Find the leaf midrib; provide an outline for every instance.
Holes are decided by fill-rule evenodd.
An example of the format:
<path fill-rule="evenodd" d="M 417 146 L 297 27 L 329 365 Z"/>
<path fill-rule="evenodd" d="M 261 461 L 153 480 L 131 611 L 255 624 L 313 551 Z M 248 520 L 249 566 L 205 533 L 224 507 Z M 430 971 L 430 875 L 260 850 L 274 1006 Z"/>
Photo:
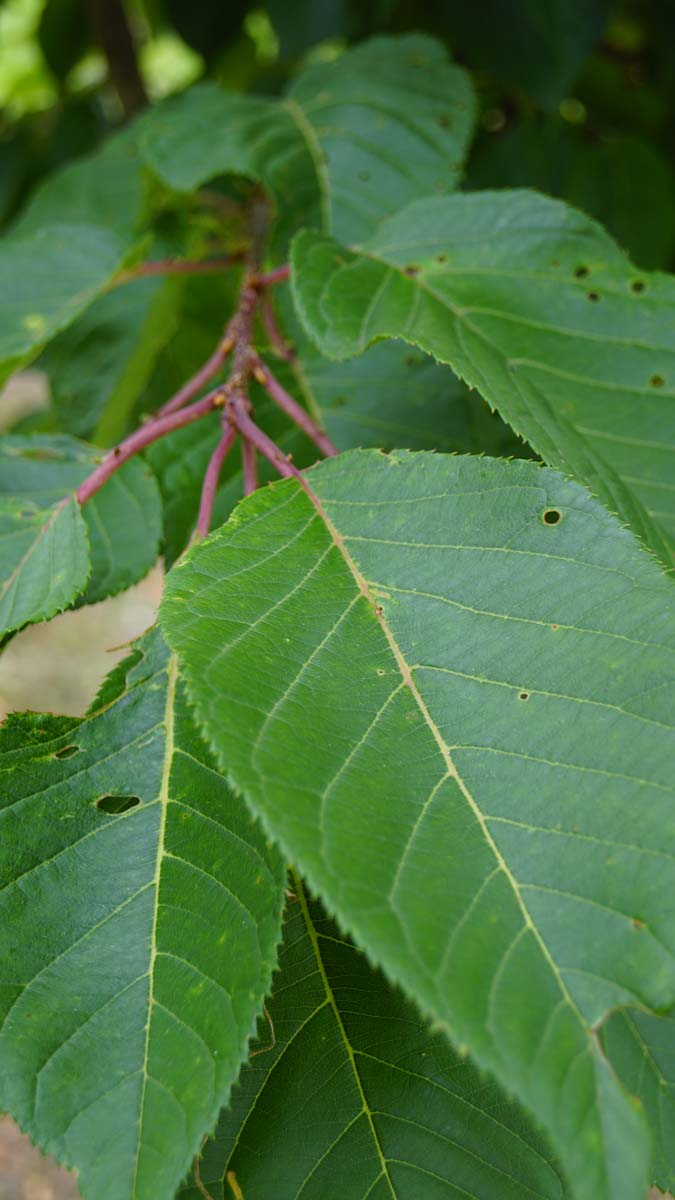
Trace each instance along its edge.
<path fill-rule="evenodd" d="M 517 881 L 492 836 L 483 813 L 460 774 L 449 750 L 416 684 L 409 666 L 379 606 L 375 604 L 368 584 L 346 546 L 345 541 L 328 515 L 320 499 L 304 477 L 297 480 L 316 510 L 348 568 L 358 588 L 379 624 L 382 630 L 399 669 L 404 684 L 409 688 L 422 716 L 434 739 L 446 768 L 446 776 L 454 779 L 471 810 L 496 861 L 510 885 L 526 926 L 530 929 L 558 984 L 563 998 L 573 1011 L 582 1028 L 584 1024 L 578 1009 L 564 982 L 547 946 L 537 928 L 522 897 Z"/>
<path fill-rule="evenodd" d="M 161 870 L 165 844 L 166 820 L 169 798 L 169 783 L 175 747 L 174 726 L 175 703 L 178 678 L 178 664 L 176 655 L 171 653 L 167 666 L 167 692 L 165 708 L 166 739 L 158 801 L 160 805 L 160 818 L 154 878 L 155 895 L 153 909 L 148 976 L 149 980 L 148 1013 L 145 1031 L 144 1057 L 141 1071 L 142 1077 L 138 1124 L 138 1132 L 130 1192 L 131 1197 L 137 1196 L 138 1169 L 140 1160 L 148 1077 L 150 1033 L 154 1003 L 154 973 L 157 954 L 157 932 Z"/>
<path fill-rule="evenodd" d="M 381 1177 L 386 1179 L 393 1200 L 397 1200 L 397 1194 L 390 1176 L 387 1161 L 374 1122 L 373 1113 L 368 1103 L 356 1062 L 355 1053 L 348 1037 L 334 993 L 326 972 L 316 930 L 309 910 L 302 880 L 296 872 L 292 871 L 294 891 L 298 899 L 307 931 L 315 957 L 319 974 L 348 1057 L 361 1102 L 363 1113 L 366 1117 L 381 1169 Z"/>

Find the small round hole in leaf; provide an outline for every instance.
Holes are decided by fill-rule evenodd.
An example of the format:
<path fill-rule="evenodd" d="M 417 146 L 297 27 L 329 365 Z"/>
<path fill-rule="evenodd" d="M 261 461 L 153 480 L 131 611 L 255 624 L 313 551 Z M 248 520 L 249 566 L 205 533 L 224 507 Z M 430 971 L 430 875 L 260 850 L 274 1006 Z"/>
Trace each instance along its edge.
<path fill-rule="evenodd" d="M 529 693 L 525 692 L 526 691 L 521 691 L 519 694 L 519 700 L 524 701 L 528 700 L 529 698 Z"/>
<path fill-rule="evenodd" d="M 560 510 L 551 508 L 552 509 L 546 509 L 542 514 L 542 519 L 545 524 L 551 526 L 556 525 L 562 520 L 562 514 Z"/>
<path fill-rule="evenodd" d="M 587 293 L 587 299 L 592 302 L 598 302 L 600 298 L 599 293 L 591 291 Z"/>
<path fill-rule="evenodd" d="M 575 278 L 580 279 L 585 278 L 589 273 L 589 268 L 585 266 L 581 265 L 575 269 L 574 274 Z"/>
<path fill-rule="evenodd" d="M 640 280 L 633 280 L 630 286 L 633 293 L 638 294 L 643 293 L 646 289 L 646 285 L 644 281 Z"/>
<path fill-rule="evenodd" d="M 661 374 L 656 373 L 651 376 L 649 380 L 650 386 L 657 388 L 663 387 L 665 383 L 665 379 Z"/>
<path fill-rule="evenodd" d="M 99 798 L 96 802 L 96 808 L 100 811 L 112 815 L 123 813 L 141 804 L 139 796 L 129 795 L 125 796 L 108 794 Z"/>
<path fill-rule="evenodd" d="M 447 260 L 447 255 L 445 254 L 440 254 L 436 256 L 436 262 L 440 264 L 445 263 Z"/>
<path fill-rule="evenodd" d="M 413 277 L 419 274 L 420 269 L 419 266 L 413 265 L 409 265 L 405 267 L 404 272 L 407 276 Z"/>

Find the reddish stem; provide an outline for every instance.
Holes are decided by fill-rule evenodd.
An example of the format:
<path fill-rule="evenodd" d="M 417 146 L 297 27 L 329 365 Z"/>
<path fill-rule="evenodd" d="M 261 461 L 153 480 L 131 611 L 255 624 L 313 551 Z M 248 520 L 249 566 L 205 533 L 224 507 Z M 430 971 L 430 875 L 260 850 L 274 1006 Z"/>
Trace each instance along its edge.
<path fill-rule="evenodd" d="M 199 510 L 195 531 L 197 537 L 204 537 L 208 535 L 210 528 L 216 492 L 223 464 L 237 436 L 236 428 L 229 426 L 218 443 L 209 461 L 204 477 Z"/>
<path fill-rule="evenodd" d="M 220 272 L 243 260 L 243 251 L 233 253 L 202 260 L 193 260 L 169 258 L 162 260 L 148 261 L 118 272 L 112 279 L 109 286 L 110 288 L 142 278 L 158 275 L 197 274 Z"/>
<path fill-rule="evenodd" d="M 288 280 L 290 276 L 291 269 L 289 264 L 285 264 L 267 273 L 258 274 L 255 279 L 255 286 L 260 289 L 276 285 L 278 283 Z"/>
<path fill-rule="evenodd" d="M 232 403 L 231 412 L 233 421 L 243 437 L 249 442 L 266 458 L 282 477 L 294 477 L 301 478 L 300 473 L 283 452 L 255 423 L 250 417 L 241 401 L 237 399 Z"/>
<path fill-rule="evenodd" d="M 76 499 L 80 505 L 86 503 L 128 459 L 155 441 L 169 433 L 200 418 L 215 408 L 223 405 L 225 397 L 222 388 L 215 390 L 194 404 L 177 412 L 149 421 L 123 441 L 107 455 L 76 491 Z"/>
<path fill-rule="evenodd" d="M 213 377 L 223 365 L 234 344 L 234 339 L 230 333 L 231 321 L 226 328 L 222 339 L 216 349 L 210 357 L 203 365 L 154 415 L 154 419 L 160 418 L 181 408 L 199 392 Z"/>
<path fill-rule="evenodd" d="M 295 360 L 295 352 L 287 343 L 278 325 L 270 292 L 263 292 L 260 303 L 260 310 L 263 323 L 271 347 L 278 355 L 289 363 Z"/>
<path fill-rule="evenodd" d="M 298 427 L 302 429 L 326 457 L 333 456 L 338 453 L 337 448 L 306 411 L 280 383 L 265 364 L 260 359 L 256 359 L 254 367 L 254 375 L 263 386 L 272 399 Z"/>
<path fill-rule="evenodd" d="M 245 438 L 242 438 L 241 444 L 242 452 L 243 482 L 243 495 L 248 496 L 258 488 L 258 473 L 257 452 L 255 446 Z"/>

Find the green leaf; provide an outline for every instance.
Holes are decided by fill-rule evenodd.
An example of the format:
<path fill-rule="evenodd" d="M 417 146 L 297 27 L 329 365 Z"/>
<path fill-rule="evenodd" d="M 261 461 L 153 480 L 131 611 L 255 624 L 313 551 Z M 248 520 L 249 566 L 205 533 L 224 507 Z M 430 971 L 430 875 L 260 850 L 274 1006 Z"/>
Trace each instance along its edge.
<path fill-rule="evenodd" d="M 152 1200 L 173 1194 L 213 1123 L 239 1068 L 274 966 L 285 868 L 217 771 L 188 711 L 175 664 L 156 632 L 142 639 L 130 660 L 113 672 L 92 713 L 85 720 L 28 715 L 12 717 L 0 733 L 2 921 L 0 925 L 3 961 L 13 963 L 0 989 L 0 1103 L 45 1151 L 78 1168 L 82 1193 L 100 1200 Z"/>
<path fill-rule="evenodd" d="M 57 412 L 60 429 L 85 438 L 94 434 L 104 413 L 110 423 L 114 422 L 120 437 L 128 430 L 128 416 L 145 390 L 159 353 L 175 333 L 180 314 L 179 304 L 182 279 L 161 280 L 149 278 L 135 281 L 132 286 L 116 289 L 99 297 L 79 319 L 50 343 L 41 357 L 40 368 L 48 374 L 52 403 Z"/>
<path fill-rule="evenodd" d="M 319 189 L 310 153 L 289 113 L 275 101 L 255 96 L 239 96 L 227 93 L 213 84 L 202 83 L 156 106 L 135 125 L 139 151 L 148 165 L 167 185 L 178 191 L 189 192 L 218 175 L 234 174 L 248 177 L 265 185 L 269 190 L 279 212 L 281 239 L 286 241 L 302 225 L 319 223 Z"/>
<path fill-rule="evenodd" d="M 48 340 L 71 323 L 93 300 L 120 266 L 124 257 L 124 248 L 113 233 L 97 227 L 54 224 L 21 238 L 6 238 L 0 246 L 0 387 L 15 370 L 31 361 Z"/>
<path fill-rule="evenodd" d="M 547 1147 L 529 1124 L 522 1111 L 451 1047 L 441 1032 L 431 1032 L 414 1007 L 394 991 L 306 894 L 299 879 L 292 883 L 297 902 L 289 902 L 281 952 L 266 1021 L 260 1021 L 260 1039 L 200 1163 L 200 1180 L 217 1197 L 227 1173 L 232 1172 L 244 1197 L 267 1200 L 302 1196 L 303 1200 L 333 1200 L 338 1179 L 341 1200 L 395 1196 L 399 1200 L 454 1196 L 498 1197 L 502 1200 L 560 1200 L 566 1190 Z M 180 1192 L 180 1200 L 199 1200 L 198 1188 L 188 1185 Z M 302 1117 L 311 1097 L 311 1121 Z M 224 1196 L 232 1194 L 226 1182 Z"/>
<path fill-rule="evenodd" d="M 348 243 L 368 237 L 381 220 L 417 197 L 432 193 L 445 193 L 457 186 L 474 121 L 474 98 L 468 74 L 449 62 L 444 46 L 422 34 L 371 39 L 331 63 L 309 68 L 291 85 L 286 102 L 312 152 L 321 191 L 323 228 Z"/>
<path fill-rule="evenodd" d="M 132 459 L 123 465 L 85 506 L 77 520 L 78 530 L 83 517 L 87 530 L 91 559 L 91 579 L 80 603 L 94 603 L 131 585 L 145 576 L 157 558 L 162 530 L 160 497 L 154 477 L 142 460 Z M 59 502 L 90 474 L 100 456 L 100 450 L 64 435 L 34 435 L 26 437 L 6 436 L 0 439 L 0 499 L 25 507 L 24 501 L 44 513 L 57 511 Z M 65 604 L 61 602 L 42 616 L 51 615 Z M 71 598 L 83 589 L 79 585 Z"/>
<path fill-rule="evenodd" d="M 637 272 L 611 239 L 591 220 L 559 203 L 527 191 L 478 193 L 418 202 L 385 223 L 357 255 L 308 230 L 297 236 L 293 251 L 294 290 L 300 316 L 323 352 L 338 359 L 357 354 L 379 337 L 401 337 L 450 365 L 483 395 L 546 462 L 575 475 L 626 521 L 667 562 L 675 535 L 675 490 L 671 476 L 671 444 L 675 436 L 675 283 L 670 276 Z"/>
<path fill-rule="evenodd" d="M 201 84 L 153 109 L 136 127 L 139 148 L 148 165 L 171 187 L 188 192 L 217 175 L 229 172 L 251 177 L 268 187 L 280 210 L 284 238 L 302 226 L 320 226 L 349 241 L 369 235 L 380 220 L 406 202 L 431 191 L 446 192 L 457 184 L 474 119 L 473 95 L 467 73 L 448 62 L 444 47 L 427 37 L 414 36 L 372 39 L 328 65 L 308 69 L 293 83 L 285 100 L 277 102 L 253 96 L 233 96 L 210 84 Z"/>
<path fill-rule="evenodd" d="M 0 637 L 29 623 L 47 619 L 71 604 L 84 589 L 90 572 L 90 561 L 86 525 L 74 498 L 64 499 L 52 505 L 38 505 L 20 496 L 0 496 L 0 543 L 2 547 L 0 558 Z"/>
<path fill-rule="evenodd" d="M 359 945 L 530 1109 L 551 1137 L 578 1200 L 642 1200 L 648 1150 L 643 1121 L 609 1070 L 593 1031 L 609 1010 L 628 1004 L 659 1010 L 675 1001 L 675 880 L 666 847 L 672 838 L 672 585 L 632 536 L 577 484 L 533 463 L 422 454 L 357 452 L 320 464 L 301 489 L 294 480 L 257 494 L 239 508 L 229 524 L 179 562 L 169 575 L 160 616 L 180 659 L 199 719 L 236 785 Z"/>
<path fill-rule="evenodd" d="M 656 1017 L 638 1010 L 617 1013 L 610 1018 L 602 1032 L 603 1045 L 620 1079 L 643 1103 L 649 1122 L 654 1142 L 654 1149 L 651 1181 L 664 1191 L 675 1192 L 675 1019 L 673 1015 Z"/>
<path fill-rule="evenodd" d="M 46 226 L 57 224 L 72 225 L 72 236 L 76 237 L 81 225 L 102 227 L 130 240 L 137 235 L 145 207 L 146 191 L 142 160 L 136 147 L 134 133 L 131 127 L 108 137 L 98 150 L 80 158 L 47 177 L 34 192 L 12 229 L 12 238 L 38 233 Z"/>
<path fill-rule="evenodd" d="M 358 358 L 336 362 L 319 352 L 308 337 L 283 289 L 274 292 L 287 341 L 294 346 L 296 357 L 291 366 L 268 359 L 287 390 L 301 400 L 340 450 L 369 446 L 388 449 L 403 445 L 409 448 L 526 456 L 527 448 L 476 393 L 472 393 L 447 366 L 436 364 L 426 355 L 400 342 L 375 344 Z"/>

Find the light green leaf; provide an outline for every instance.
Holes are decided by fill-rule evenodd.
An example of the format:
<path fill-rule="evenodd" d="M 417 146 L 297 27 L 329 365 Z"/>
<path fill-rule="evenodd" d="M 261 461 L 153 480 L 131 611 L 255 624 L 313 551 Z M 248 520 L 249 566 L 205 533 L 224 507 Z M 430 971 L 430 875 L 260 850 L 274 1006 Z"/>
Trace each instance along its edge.
<path fill-rule="evenodd" d="M 675 1016 L 655 1016 L 636 1010 L 611 1015 L 602 1033 L 603 1045 L 619 1077 L 634 1095 L 638 1096 L 644 1105 L 653 1137 L 654 1149 L 651 1181 L 664 1191 L 675 1192 Z"/>
<path fill-rule="evenodd" d="M 566 1190 L 546 1145 L 530 1126 L 522 1111 L 451 1047 L 440 1032 L 432 1033 L 414 1008 L 376 972 L 305 893 L 300 879 L 293 882 L 294 898 L 288 904 L 279 966 L 267 1010 L 269 1021 L 259 1021 L 260 1040 L 202 1157 L 199 1177 L 212 1196 L 233 1196 L 225 1175 L 232 1172 L 243 1195 L 258 1200 L 334 1200 L 390 1199 L 413 1200 L 467 1196 L 505 1200 L 561 1200 Z M 179 1200 L 200 1200 L 195 1184 L 183 1187 Z M 311 1097 L 311 1120 L 302 1116 Z"/>
<path fill-rule="evenodd" d="M 154 478 L 146 465 L 138 458 L 126 463 L 83 508 L 78 523 L 83 519 L 87 529 L 91 560 L 91 580 L 80 603 L 94 603 L 131 585 L 145 576 L 157 558 L 162 530 L 162 518 L 159 492 Z M 0 498 L 22 505 L 27 500 L 38 509 L 53 512 L 65 495 L 74 491 L 93 470 L 101 451 L 66 435 L 33 435 L 28 437 L 6 436 L 0 439 Z M 46 616 L 65 606 L 62 602 Z M 82 590 L 81 585 L 73 595 Z"/>
<path fill-rule="evenodd" d="M 251 497 L 224 528 L 185 557 L 170 573 L 161 617 L 180 659 L 201 721 L 234 782 L 358 943 L 528 1108 L 551 1137 L 578 1200 L 642 1200 L 648 1152 L 644 1123 L 608 1068 L 593 1030 L 609 1010 L 628 1003 L 659 1010 L 675 1001 L 675 880 L 665 847 L 673 837 L 672 667 L 675 645 L 671 583 L 634 539 L 581 487 L 534 463 L 415 454 L 360 452 L 322 463 L 307 475 L 306 491 L 292 480 Z"/>
<path fill-rule="evenodd" d="M 379 337 L 401 337 L 447 363 L 482 394 L 545 461 L 575 475 L 618 514 L 667 562 L 675 533 L 675 494 L 671 465 L 675 428 L 675 283 L 670 276 L 637 272 L 611 239 L 592 221 L 562 204 L 533 193 L 516 191 L 464 195 L 419 201 L 385 223 L 359 254 L 350 254 L 330 240 L 307 231 L 297 237 L 293 251 L 294 289 L 301 318 L 323 352 L 338 359 L 357 354 Z"/>
<path fill-rule="evenodd" d="M 367 236 L 382 218 L 407 202 L 429 192 L 446 192 L 456 187 L 474 120 L 474 101 L 468 74 L 448 62 L 445 48 L 430 38 L 412 35 L 399 38 L 379 38 L 368 41 L 328 65 L 308 69 L 293 83 L 286 99 L 279 102 L 253 96 L 235 96 L 207 83 L 199 85 L 157 107 L 136 125 L 139 149 L 149 166 L 171 187 L 188 192 L 220 173 L 236 173 L 259 181 L 269 189 L 279 208 L 283 239 L 301 226 L 321 226 L 348 241 Z"/>
<path fill-rule="evenodd" d="M 51 505 L 40 506 L 18 496 L 0 496 L 0 638 L 28 623 L 47 619 L 71 604 L 84 589 L 90 572 L 90 560 L 86 526 L 74 497 L 63 499 Z"/>
<path fill-rule="evenodd" d="M 119 238 L 111 231 L 88 225 L 50 224 L 23 237 L 7 237 L 0 245 L 0 387 L 15 370 L 31 361 L 50 338 L 70 324 L 97 296 L 123 261 L 125 249 Z"/>
<path fill-rule="evenodd" d="M 191 719 L 175 666 L 156 632 L 140 641 L 131 658 L 109 678 L 92 713 L 83 720 L 26 715 L 11 718 L 0 734 L 1 809 L 0 890 L 2 961 L 12 965 L 0 989 L 0 1103 L 44 1150 L 78 1169 L 81 1192 L 98 1200 L 153 1200 L 174 1193 L 236 1078 L 262 1000 L 269 986 L 279 932 L 285 868 L 218 772 Z"/>

